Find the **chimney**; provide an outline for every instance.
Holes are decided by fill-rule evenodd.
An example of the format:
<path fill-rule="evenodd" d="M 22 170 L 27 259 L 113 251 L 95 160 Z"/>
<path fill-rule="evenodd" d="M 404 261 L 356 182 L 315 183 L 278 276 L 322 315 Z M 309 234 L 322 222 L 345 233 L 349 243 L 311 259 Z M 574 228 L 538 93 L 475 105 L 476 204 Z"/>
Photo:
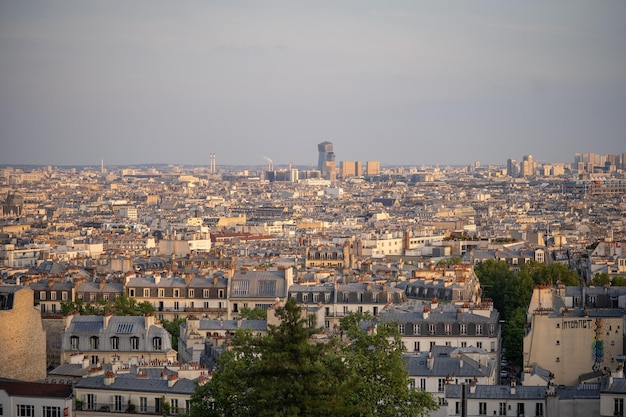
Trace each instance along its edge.
<path fill-rule="evenodd" d="M 54 281 L 53 279 L 49 279 L 47 283 L 47 286 L 50 290 L 54 285 Z"/>
<path fill-rule="evenodd" d="M 82 362 L 82 369 L 86 369 L 89 368 L 90 362 L 88 357 L 86 356 L 84 356 Z"/>
<path fill-rule="evenodd" d="M 64 328 L 66 331 L 69 327 L 73 318 L 74 314 L 74 312 L 69 312 L 71 313 L 67 313 L 64 317 Z"/>
<path fill-rule="evenodd" d="M 172 373 L 174 374 L 170 374 L 168 378 L 168 387 L 170 387 L 170 388 L 174 386 L 178 380 L 178 373 Z"/>
<path fill-rule="evenodd" d="M 213 285 L 216 286 L 219 284 L 219 276 L 218 274 L 214 274 L 213 277 Z"/>
<path fill-rule="evenodd" d="M 103 328 L 107 330 L 108 326 L 110 319 L 113 314 L 112 312 L 108 311 L 103 317 Z"/>
<path fill-rule="evenodd" d="M 434 357 L 431 351 L 430 353 L 429 351 L 428 356 L 427 363 L 429 371 L 430 370 L 432 370 L 434 365 Z"/>
<path fill-rule="evenodd" d="M 168 376 L 166 371 L 164 369 L 161 373 L 161 379 L 164 380 L 168 380 Z"/>
<path fill-rule="evenodd" d="M 193 278 L 193 275 L 189 273 L 190 274 L 185 274 L 185 282 L 186 286 L 188 286 L 190 285 Z"/>
<path fill-rule="evenodd" d="M 144 317 L 145 329 L 147 330 L 152 326 L 155 324 L 155 318 L 152 313 L 147 313 Z"/>
<path fill-rule="evenodd" d="M 424 319 L 428 319 L 429 315 L 430 308 L 427 306 L 425 306 L 423 310 L 423 317 Z"/>
<path fill-rule="evenodd" d="M 108 386 L 115 382 L 115 372 L 109 371 L 105 373 L 104 384 L 106 386 Z"/>
<path fill-rule="evenodd" d="M 101 278 L 99 282 L 99 289 L 102 290 L 104 289 L 106 282 L 107 281 L 103 278 Z"/>
<path fill-rule="evenodd" d="M 511 383 L 511 387 L 510 391 L 511 395 L 515 395 L 516 389 L 516 383 L 515 378 L 512 378 Z"/>
<path fill-rule="evenodd" d="M 463 368 L 464 361 L 463 360 L 463 355 L 462 351 L 459 355 L 459 367 L 462 368 Z"/>
<path fill-rule="evenodd" d="M 154 281 L 155 285 L 158 285 L 160 283 L 161 277 L 160 273 L 156 273 L 155 275 L 154 273 Z"/>
<path fill-rule="evenodd" d="M 470 393 L 473 394 L 475 393 L 476 389 L 477 381 L 476 377 L 474 377 L 471 382 L 470 385 Z"/>
<path fill-rule="evenodd" d="M 438 307 L 438 299 L 435 297 L 434 297 L 431 302 L 431 310 L 435 311 L 434 310 Z"/>

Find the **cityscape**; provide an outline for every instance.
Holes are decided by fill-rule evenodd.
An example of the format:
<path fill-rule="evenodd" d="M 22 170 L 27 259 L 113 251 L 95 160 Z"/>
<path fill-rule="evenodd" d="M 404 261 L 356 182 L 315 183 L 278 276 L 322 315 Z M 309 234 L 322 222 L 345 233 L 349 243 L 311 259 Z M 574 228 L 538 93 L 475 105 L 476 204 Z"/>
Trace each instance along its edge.
<path fill-rule="evenodd" d="M 0 417 L 108 417 L 132 414 L 153 417 L 624 417 L 626 396 L 626 118 L 626 2 L 549 1 L 303 1 L 3 0 L 0 7 Z"/>
<path fill-rule="evenodd" d="M 344 337 L 343 318 L 364 314 L 380 330 L 391 327 L 399 336 L 408 389 L 429 394 L 437 405 L 425 415 L 439 416 L 514 415 L 619 415 L 626 394 L 624 328 L 626 321 L 626 221 L 626 154 L 575 153 L 568 163 L 535 162 L 531 155 L 508 159 L 500 165 L 432 166 L 384 166 L 378 160 L 356 161 L 336 154 L 330 140 L 317 144 L 318 167 L 267 164 L 257 167 L 220 166 L 217 154 L 208 153 L 206 166 L 149 165 L 125 166 L 5 166 L 0 169 L 1 216 L 0 277 L 0 402 L 7 415 L 46 415 L 92 416 L 128 413 L 186 415 L 192 412 L 194 391 L 211 382 L 213 370 L 243 329 L 264 336 L 281 323 L 280 308 L 295 302 L 312 329 L 311 343 L 326 343 Z M 516 319 L 491 271 L 499 266 L 509 278 L 531 276 L 528 298 L 522 300 L 521 334 L 513 337 Z"/>

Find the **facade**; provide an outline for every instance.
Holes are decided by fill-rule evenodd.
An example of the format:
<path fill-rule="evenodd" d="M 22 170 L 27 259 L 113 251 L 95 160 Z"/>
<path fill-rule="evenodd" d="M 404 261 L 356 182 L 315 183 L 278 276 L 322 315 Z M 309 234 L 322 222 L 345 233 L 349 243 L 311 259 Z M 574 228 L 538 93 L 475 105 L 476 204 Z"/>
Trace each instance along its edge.
<path fill-rule="evenodd" d="M 35 304 L 38 305 L 42 314 L 57 314 L 61 312 L 61 303 L 75 300 L 74 299 L 74 284 L 67 282 L 60 282 L 50 279 L 31 284 L 30 286 L 34 293 L 35 300 Z"/>
<path fill-rule="evenodd" d="M 580 299 L 576 294 L 568 296 L 564 286 L 554 288 L 539 286 L 534 291 L 527 312 L 527 329 L 524 337 L 523 354 L 524 370 L 529 369 L 536 365 L 548 370 L 554 375 L 554 382 L 558 385 L 577 385 L 582 375 L 608 368 L 612 369 L 616 367 L 618 358 L 624 353 L 624 308 L 599 307 L 596 302 L 596 297 L 588 300 L 584 293 Z M 597 297 L 599 303 L 603 298 Z"/>
<path fill-rule="evenodd" d="M 406 301 L 405 293 L 401 290 L 384 284 L 377 284 L 370 282 L 356 282 L 343 284 L 334 283 L 319 285 L 308 285 L 294 284 L 289 289 L 289 298 L 295 298 L 297 303 L 302 305 L 319 306 L 323 312 L 325 328 L 333 328 L 339 325 L 340 319 L 352 312 L 367 312 L 376 317 L 387 307 L 392 304 L 400 304 Z M 317 323 L 320 328 L 322 323 Z"/>
<path fill-rule="evenodd" d="M 448 304 L 439 304 L 436 299 L 429 305 L 423 306 L 417 302 L 415 309 L 419 311 L 407 312 L 395 307 L 379 316 L 382 323 L 395 323 L 408 352 L 430 352 L 434 346 L 446 346 L 456 348 L 473 348 L 480 349 L 490 354 L 491 359 L 498 360 L 501 347 L 501 331 L 499 323 L 499 313 L 493 309 L 492 303 L 485 303 L 476 305 L 470 304 L 459 306 Z"/>
<path fill-rule="evenodd" d="M 380 167 L 380 161 L 367 161 L 366 164 L 366 170 L 365 175 L 370 176 L 376 176 L 380 175 L 381 172 Z"/>
<path fill-rule="evenodd" d="M 188 415 L 190 408 L 190 399 L 195 389 L 197 383 L 203 383 L 207 378 L 203 370 L 187 367 L 161 367 L 157 368 L 132 366 L 103 372 L 99 375 L 81 379 L 76 384 L 74 390 L 76 401 L 76 417 L 88 417 L 96 415 L 108 416 L 133 414 L 166 415 Z"/>
<path fill-rule="evenodd" d="M 157 318 L 171 320 L 175 318 L 184 317 L 189 314 L 201 314 L 213 317 L 223 316 L 227 313 L 228 281 L 226 277 L 216 274 L 212 277 L 187 274 L 181 277 L 173 276 L 163 278 L 159 272 L 152 275 L 127 275 L 126 280 L 126 291 L 129 297 L 133 297 L 139 302 L 149 302 L 156 308 Z"/>
<path fill-rule="evenodd" d="M 172 348 L 171 336 L 152 315 L 140 316 L 114 316 L 110 314 L 103 316 L 83 316 L 70 314 L 65 316 L 64 333 L 62 337 L 61 356 L 61 363 L 70 363 L 72 356 L 79 355 L 88 358 L 91 365 L 99 366 L 119 360 L 125 363 L 142 364 L 171 364 L 176 362 L 177 352 Z"/>
<path fill-rule="evenodd" d="M 0 379 L 0 415 L 4 416 L 25 417 L 74 417 L 73 394 L 72 386 L 68 384 L 51 384 L 19 381 L 13 380 L 4 380 Z"/>
<path fill-rule="evenodd" d="M 342 246 L 327 246 L 311 247 L 307 246 L 305 250 L 305 268 L 316 267 L 334 268 L 342 270 L 345 269 L 350 269 L 352 266 L 352 261 L 350 253 L 350 248 L 347 244 Z"/>
<path fill-rule="evenodd" d="M 248 271 L 244 270 L 235 272 L 234 276 L 229 280 L 228 299 L 228 308 L 227 319 L 238 318 L 241 308 L 246 307 L 252 309 L 257 307 L 268 309 L 277 302 L 284 303 L 288 295 L 288 290 L 293 284 L 293 269 L 289 267 L 284 269 L 265 271 Z"/>
<path fill-rule="evenodd" d="M 32 382 L 45 380 L 46 374 L 46 334 L 42 324 L 40 311 L 34 307 L 34 293 L 29 287 L 9 286 L 0 286 L 0 353 L 0 377 Z"/>
<path fill-rule="evenodd" d="M 403 356 L 409 376 L 409 384 L 414 389 L 419 389 L 431 393 L 440 405 L 444 405 L 446 400 L 446 386 L 450 384 L 468 384 L 497 385 L 497 361 L 482 352 L 472 349 L 460 349 L 442 346 L 437 346 L 430 352 L 424 352 L 417 354 L 408 354 Z"/>

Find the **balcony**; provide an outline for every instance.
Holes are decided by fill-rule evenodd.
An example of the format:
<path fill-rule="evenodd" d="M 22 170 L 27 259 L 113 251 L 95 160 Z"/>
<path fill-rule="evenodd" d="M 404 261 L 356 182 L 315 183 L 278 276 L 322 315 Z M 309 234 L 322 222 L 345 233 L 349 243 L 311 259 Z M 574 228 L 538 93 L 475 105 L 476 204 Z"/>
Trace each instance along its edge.
<path fill-rule="evenodd" d="M 161 416 L 165 415 L 180 416 L 189 414 L 189 410 L 183 407 L 171 408 L 168 414 L 164 414 L 164 410 L 162 406 L 160 407 L 149 406 L 141 407 L 135 404 L 125 404 L 117 408 L 115 404 L 103 403 L 84 403 L 77 401 L 76 407 L 76 411 L 80 411 L 82 415 L 94 414 L 94 416 L 102 413 L 121 414 L 119 413 L 144 415 Z"/>

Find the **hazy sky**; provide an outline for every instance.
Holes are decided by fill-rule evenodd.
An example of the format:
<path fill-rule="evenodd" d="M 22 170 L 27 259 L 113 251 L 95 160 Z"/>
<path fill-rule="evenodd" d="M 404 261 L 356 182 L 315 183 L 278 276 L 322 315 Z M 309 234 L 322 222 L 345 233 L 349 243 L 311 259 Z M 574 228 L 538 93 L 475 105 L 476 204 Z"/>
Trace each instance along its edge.
<path fill-rule="evenodd" d="M 505 164 L 507 158 L 532 154 L 537 161 L 570 162 L 575 152 L 626 153 L 626 2 L 621 0 L 501 1 L 340 1 L 201 1 L 107 0 L 48 1 L 0 0 L 0 164 L 101 164 L 138 164 L 142 163 L 209 164 L 209 153 L 216 153 L 218 164 L 263 164 L 266 156 L 277 164 L 317 165 L 317 143 L 332 141 L 337 160 L 379 160 L 384 164 Z"/>

